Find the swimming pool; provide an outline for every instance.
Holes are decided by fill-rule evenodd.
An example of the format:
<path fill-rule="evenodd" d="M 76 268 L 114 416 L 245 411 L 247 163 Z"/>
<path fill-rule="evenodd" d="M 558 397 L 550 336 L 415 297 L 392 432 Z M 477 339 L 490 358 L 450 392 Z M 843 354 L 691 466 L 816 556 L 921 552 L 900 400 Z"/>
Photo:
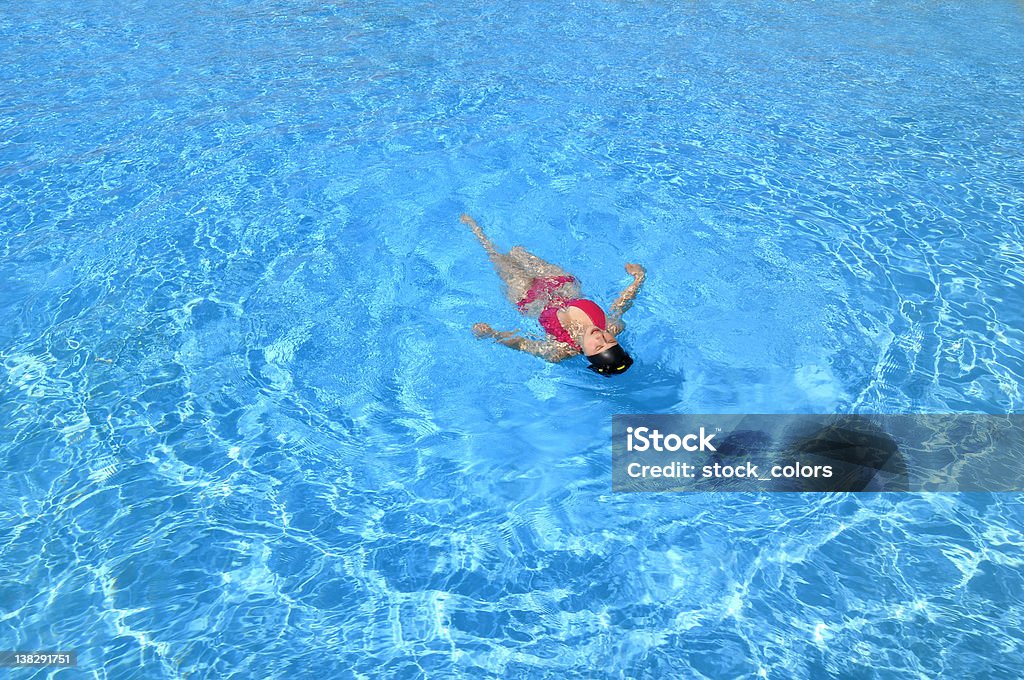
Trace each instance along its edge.
<path fill-rule="evenodd" d="M 486 3 L 124 2 L 33 0 L 0 18 L 6 56 L 0 88 L 0 445 L 6 471 L 0 487 L 0 649 L 77 649 L 79 667 L 53 677 L 907 677 L 1020 675 L 1023 668 L 1022 514 L 1018 495 L 629 495 L 610 492 L 610 415 L 618 413 L 1020 412 L 1024 398 L 1024 216 L 1024 6 L 1016 2 Z M 622 340 L 638 361 L 626 375 L 604 381 L 574 362 L 556 366 L 472 338 L 472 323 L 522 328 L 473 236 L 457 220 L 462 211 L 474 215 L 503 249 L 519 243 L 576 273 L 588 294 L 606 303 L 627 282 L 623 262 L 643 262 L 650 274 Z"/>

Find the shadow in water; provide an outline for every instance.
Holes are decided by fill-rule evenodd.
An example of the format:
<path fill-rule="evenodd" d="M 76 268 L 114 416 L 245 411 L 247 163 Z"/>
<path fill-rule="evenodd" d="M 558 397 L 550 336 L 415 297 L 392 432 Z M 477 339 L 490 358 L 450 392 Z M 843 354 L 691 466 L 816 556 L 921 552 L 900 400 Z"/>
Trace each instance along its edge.
<path fill-rule="evenodd" d="M 908 491 L 909 481 L 905 460 L 896 441 L 880 427 L 866 418 L 854 415 L 808 416 L 794 422 L 777 437 L 762 428 L 732 431 L 718 443 L 713 461 L 734 466 L 748 462 L 766 471 L 789 467 L 790 474 L 765 480 L 761 488 L 766 491 Z M 723 490 L 745 482 L 725 479 L 715 486 Z M 823 471 L 827 467 L 832 472 L 825 477 Z"/>

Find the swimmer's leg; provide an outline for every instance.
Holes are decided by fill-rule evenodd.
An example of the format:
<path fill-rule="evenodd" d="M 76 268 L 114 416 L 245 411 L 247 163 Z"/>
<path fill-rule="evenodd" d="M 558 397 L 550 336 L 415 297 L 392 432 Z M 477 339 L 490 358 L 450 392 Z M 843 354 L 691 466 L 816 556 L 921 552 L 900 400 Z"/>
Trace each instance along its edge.
<path fill-rule="evenodd" d="M 492 261 L 496 267 L 501 259 L 509 257 L 498 252 L 493 243 L 486 235 L 478 224 L 469 216 L 464 214 L 460 217 L 460 221 L 469 226 L 476 236 Z"/>
<path fill-rule="evenodd" d="M 514 304 L 520 300 L 529 289 L 533 279 L 536 274 L 532 274 L 521 266 L 518 260 L 508 254 L 499 253 L 493 243 L 486 235 L 478 224 L 469 216 L 464 214 L 459 219 L 471 229 L 480 241 L 492 262 L 499 276 L 505 284 L 504 294 Z"/>
<path fill-rule="evenodd" d="M 544 260 L 529 252 L 522 245 L 516 245 L 510 251 L 508 256 L 518 263 L 521 267 L 529 272 L 536 277 L 547 277 L 569 275 L 566 271 L 560 267 Z"/>

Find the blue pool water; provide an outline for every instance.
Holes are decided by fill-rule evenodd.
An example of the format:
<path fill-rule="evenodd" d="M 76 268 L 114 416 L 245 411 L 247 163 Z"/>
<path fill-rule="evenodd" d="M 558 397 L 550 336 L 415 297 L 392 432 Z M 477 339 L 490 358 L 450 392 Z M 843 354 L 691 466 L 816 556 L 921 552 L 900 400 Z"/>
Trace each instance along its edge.
<path fill-rule="evenodd" d="M 610 416 L 615 413 L 730 412 L 1021 412 L 1024 400 L 1024 5 L 1016 1 L 582 2 L 325 3 L 308 0 L 126 2 L 31 0 L 0 15 L 0 454 L 0 650 L 77 649 L 77 669 L 11 672 L 11 677 L 102 678 L 467 678 L 1010 677 L 1024 674 L 1024 516 L 1018 495 L 629 495 L 610 492 Z M 518 243 L 578 274 L 588 295 L 606 303 L 628 282 L 623 263 L 642 262 L 650 273 L 622 340 L 638 361 L 626 376 L 604 381 L 575 360 L 555 366 L 472 337 L 473 322 L 525 329 L 472 235 L 457 220 L 462 211 L 475 216 L 503 249 Z"/>

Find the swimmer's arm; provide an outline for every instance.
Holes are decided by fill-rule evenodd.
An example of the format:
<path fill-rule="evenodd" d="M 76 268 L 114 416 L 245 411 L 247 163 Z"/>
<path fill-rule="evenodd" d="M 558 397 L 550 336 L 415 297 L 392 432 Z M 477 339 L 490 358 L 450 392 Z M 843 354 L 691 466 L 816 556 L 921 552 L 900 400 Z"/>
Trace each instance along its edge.
<path fill-rule="evenodd" d="M 626 311 L 630 308 L 640 289 L 645 280 L 646 274 L 646 270 L 640 264 L 625 264 L 626 271 L 634 276 L 634 281 L 624 289 L 610 307 L 612 317 L 619 318 Z"/>
<path fill-rule="evenodd" d="M 558 363 L 574 354 L 564 344 L 548 340 L 540 341 L 510 334 L 506 337 L 495 337 L 498 342 L 514 349 L 526 352 L 552 362 Z"/>
<path fill-rule="evenodd" d="M 508 347 L 529 353 L 552 362 L 559 362 L 574 355 L 575 351 L 568 345 L 550 340 L 540 341 L 516 335 L 517 331 L 496 332 L 489 325 L 480 323 L 474 326 L 473 331 L 479 338 L 492 337 L 498 342 Z"/>

